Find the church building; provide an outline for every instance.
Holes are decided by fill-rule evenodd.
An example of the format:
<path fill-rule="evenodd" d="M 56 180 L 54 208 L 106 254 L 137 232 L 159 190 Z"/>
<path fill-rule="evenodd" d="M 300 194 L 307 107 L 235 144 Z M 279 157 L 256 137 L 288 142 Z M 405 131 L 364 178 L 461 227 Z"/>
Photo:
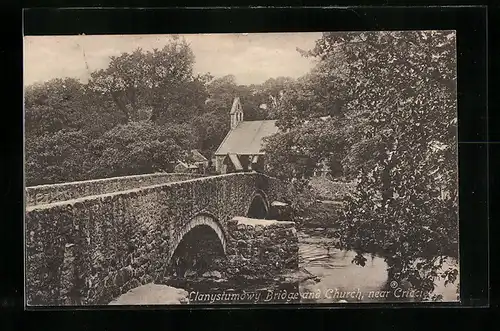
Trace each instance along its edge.
<path fill-rule="evenodd" d="M 215 153 L 215 162 L 216 172 L 222 174 L 234 172 L 249 171 L 264 171 L 265 163 L 265 153 L 262 151 L 264 138 L 278 132 L 276 125 L 276 120 L 244 121 L 244 112 L 239 98 L 235 98 L 230 111 L 230 130 Z"/>

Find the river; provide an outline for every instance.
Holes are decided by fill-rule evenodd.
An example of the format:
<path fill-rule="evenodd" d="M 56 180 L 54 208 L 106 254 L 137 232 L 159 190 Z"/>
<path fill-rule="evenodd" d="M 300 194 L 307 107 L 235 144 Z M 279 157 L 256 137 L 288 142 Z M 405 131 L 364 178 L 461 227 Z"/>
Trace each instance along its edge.
<path fill-rule="evenodd" d="M 299 266 L 317 277 L 316 279 L 311 279 L 301 282 L 299 287 L 300 293 L 311 293 L 312 298 L 303 298 L 302 302 L 328 303 L 337 301 L 362 302 L 387 301 L 382 295 L 378 295 L 384 288 L 388 280 L 386 263 L 379 257 L 367 257 L 367 264 L 363 268 L 351 262 L 357 253 L 350 251 L 343 251 L 336 249 L 332 249 L 333 243 L 332 239 L 299 232 Z"/>
<path fill-rule="evenodd" d="M 355 253 L 351 251 L 345 251 L 329 248 L 333 246 L 333 240 L 321 235 L 321 228 L 315 231 L 299 232 L 299 271 L 298 275 L 288 275 L 267 281 L 235 280 L 224 279 L 219 271 L 213 271 L 200 276 L 188 276 L 181 279 L 168 279 L 164 284 L 184 289 L 190 293 L 190 304 L 227 303 L 334 303 L 339 302 L 346 303 L 402 301 L 414 301 L 418 293 L 408 292 L 400 285 L 388 279 L 387 266 L 383 259 L 379 257 L 366 256 L 368 262 L 363 267 L 352 263 Z M 439 282 L 435 293 L 442 295 L 444 301 L 457 301 L 456 286 L 451 285 L 445 286 L 443 282 Z"/>

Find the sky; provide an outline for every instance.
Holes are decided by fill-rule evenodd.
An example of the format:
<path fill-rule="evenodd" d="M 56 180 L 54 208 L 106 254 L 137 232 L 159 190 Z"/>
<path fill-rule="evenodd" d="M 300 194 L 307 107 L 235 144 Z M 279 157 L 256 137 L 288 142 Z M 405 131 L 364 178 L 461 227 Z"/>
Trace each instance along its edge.
<path fill-rule="evenodd" d="M 321 37 L 321 33 L 263 33 L 241 34 L 208 34 L 182 35 L 191 46 L 196 58 L 194 73 L 205 73 L 210 72 L 215 78 L 230 74 L 234 75 L 238 84 L 259 84 L 270 78 L 282 76 L 297 78 L 307 73 L 314 65 L 313 60 L 302 57 L 297 51 L 296 47 L 307 50 L 314 46 L 315 41 Z M 24 80 L 26 85 L 38 82 L 43 82 L 55 78 L 73 77 L 86 82 L 90 71 L 104 68 L 108 65 L 110 56 L 132 51 L 139 47 L 145 50 L 160 49 L 169 42 L 170 35 L 94 35 L 90 36 L 78 35 L 76 36 L 29 36 L 24 38 Z"/>

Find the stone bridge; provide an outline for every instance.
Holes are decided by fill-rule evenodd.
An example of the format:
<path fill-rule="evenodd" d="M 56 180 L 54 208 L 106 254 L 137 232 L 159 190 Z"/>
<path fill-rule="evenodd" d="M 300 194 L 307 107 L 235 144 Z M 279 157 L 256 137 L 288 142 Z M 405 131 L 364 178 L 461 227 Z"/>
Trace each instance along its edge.
<path fill-rule="evenodd" d="M 298 263 L 298 251 L 297 238 L 293 222 L 269 220 L 273 210 L 271 202 L 279 200 L 285 195 L 284 188 L 278 180 L 259 173 L 238 173 L 206 177 L 182 174 L 158 174 L 133 176 L 31 187 L 26 188 L 25 242 L 26 250 L 26 293 L 28 305 L 73 305 L 106 304 L 132 288 L 151 282 L 160 282 L 170 267 L 172 258 L 184 238 L 195 229 L 202 230 L 215 236 L 227 258 L 226 262 L 227 270 L 248 271 L 250 262 L 260 266 L 257 270 L 250 268 L 251 272 L 264 274 L 286 268 L 295 268 Z"/>

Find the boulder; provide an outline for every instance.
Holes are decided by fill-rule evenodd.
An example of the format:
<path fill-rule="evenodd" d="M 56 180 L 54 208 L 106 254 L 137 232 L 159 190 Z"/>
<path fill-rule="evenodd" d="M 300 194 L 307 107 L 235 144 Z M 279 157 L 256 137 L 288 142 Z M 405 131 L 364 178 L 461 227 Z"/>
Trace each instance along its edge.
<path fill-rule="evenodd" d="M 120 296 L 116 299 L 109 303 L 109 305 L 160 305 L 181 304 L 185 304 L 189 303 L 188 292 L 182 289 L 171 287 L 170 286 L 154 284 L 151 283 L 137 287 Z"/>

